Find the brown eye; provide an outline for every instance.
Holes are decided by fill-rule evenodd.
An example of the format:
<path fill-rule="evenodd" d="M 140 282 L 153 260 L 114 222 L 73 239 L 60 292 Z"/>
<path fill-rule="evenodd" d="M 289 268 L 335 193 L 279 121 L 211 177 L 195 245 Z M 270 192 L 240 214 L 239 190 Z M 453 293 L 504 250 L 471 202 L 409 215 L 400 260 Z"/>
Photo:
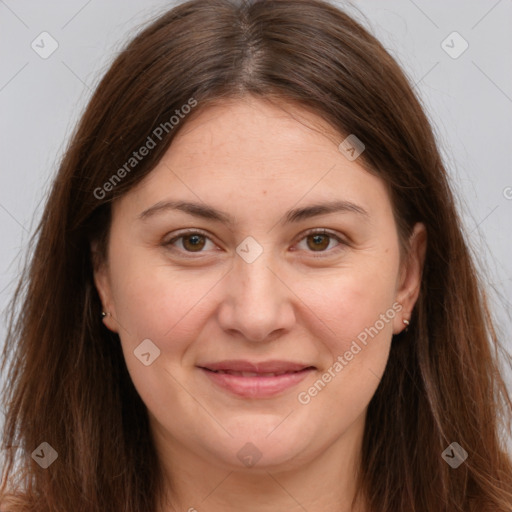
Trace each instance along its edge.
<path fill-rule="evenodd" d="M 198 234 L 194 234 L 190 235 L 179 237 L 183 239 L 182 246 L 188 251 L 194 252 L 201 251 L 205 244 L 205 236 Z"/>
<path fill-rule="evenodd" d="M 318 257 L 323 257 L 325 252 L 325 256 L 329 256 L 345 248 L 348 244 L 335 234 L 324 230 L 316 230 L 305 234 L 300 241 L 306 240 L 306 252 L 313 253 L 319 253 Z M 181 234 L 164 243 L 164 246 L 176 251 L 189 254 L 194 253 L 200 254 L 207 251 L 203 250 L 209 241 L 214 245 L 206 234 L 196 231 L 188 231 Z M 332 239 L 339 243 L 333 248 L 329 249 Z M 181 241 L 180 245 L 177 241 Z"/>
<path fill-rule="evenodd" d="M 307 236 L 308 242 L 308 247 L 314 250 L 319 250 L 324 251 L 329 245 L 330 240 L 330 235 L 320 234 L 315 234 Z"/>
<path fill-rule="evenodd" d="M 210 238 L 201 232 L 193 231 L 189 232 L 185 232 L 164 243 L 163 245 L 172 249 L 188 253 L 202 253 Z M 179 240 L 181 243 L 177 244 Z"/>
<path fill-rule="evenodd" d="M 313 253 L 318 253 L 318 255 L 313 254 L 313 257 L 325 257 L 333 255 L 346 248 L 349 244 L 335 234 L 324 230 L 320 230 L 316 229 L 306 233 L 301 240 L 306 240 L 306 252 Z M 330 249 L 329 246 L 332 240 L 336 240 L 337 245 Z"/>

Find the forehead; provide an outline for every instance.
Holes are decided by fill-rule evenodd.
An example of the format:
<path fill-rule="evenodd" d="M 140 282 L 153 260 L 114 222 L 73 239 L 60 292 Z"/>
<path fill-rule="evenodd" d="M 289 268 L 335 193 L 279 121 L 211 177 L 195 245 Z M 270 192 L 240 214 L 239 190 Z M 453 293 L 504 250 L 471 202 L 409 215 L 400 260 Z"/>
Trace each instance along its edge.
<path fill-rule="evenodd" d="M 198 111 L 189 119 L 172 143 L 170 158 L 179 157 L 182 162 L 188 156 L 191 163 L 205 155 L 230 168 L 235 164 L 240 175 L 246 172 L 248 176 L 255 176 L 254 167 L 258 163 L 267 170 L 271 170 L 271 165 L 263 165 L 275 161 L 283 161 L 292 157 L 295 161 L 303 155 L 312 155 L 316 152 L 324 152 L 327 146 L 332 146 L 331 150 L 336 148 L 336 142 L 341 136 L 319 115 L 308 111 L 295 103 L 285 102 L 276 103 L 262 98 L 248 96 L 237 100 L 229 100 Z M 276 169 L 276 179 L 290 169 Z M 234 162 L 247 162 L 246 166 Z"/>
<path fill-rule="evenodd" d="M 231 100 L 206 108 L 187 119 L 166 153 L 154 170 L 137 186 L 133 194 L 127 194 L 127 201 L 137 200 L 139 209 L 169 198 L 184 197 L 214 205 L 223 210 L 249 209 L 256 199 L 275 209 L 280 207 L 288 209 L 297 204 L 340 199 L 360 204 L 371 212 L 377 207 L 390 209 L 389 198 L 384 184 L 381 179 L 367 172 L 356 160 L 350 161 L 338 148 L 345 136 L 340 134 L 321 117 L 294 104 L 277 104 L 261 99 L 250 97 L 242 99 Z"/>

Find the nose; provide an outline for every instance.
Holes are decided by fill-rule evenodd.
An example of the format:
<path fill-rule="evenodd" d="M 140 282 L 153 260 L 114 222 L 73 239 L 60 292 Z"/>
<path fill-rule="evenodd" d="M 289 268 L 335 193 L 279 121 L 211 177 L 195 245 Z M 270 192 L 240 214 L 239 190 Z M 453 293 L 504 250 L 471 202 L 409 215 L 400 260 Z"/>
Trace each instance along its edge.
<path fill-rule="evenodd" d="M 237 255 L 233 267 L 226 277 L 224 298 L 219 309 L 218 318 L 221 328 L 232 335 L 236 334 L 240 337 L 249 341 L 258 342 L 268 341 L 289 331 L 295 323 L 294 300 L 295 295 L 289 286 L 283 272 L 270 256 L 270 251 L 264 251 L 252 264 Z"/>

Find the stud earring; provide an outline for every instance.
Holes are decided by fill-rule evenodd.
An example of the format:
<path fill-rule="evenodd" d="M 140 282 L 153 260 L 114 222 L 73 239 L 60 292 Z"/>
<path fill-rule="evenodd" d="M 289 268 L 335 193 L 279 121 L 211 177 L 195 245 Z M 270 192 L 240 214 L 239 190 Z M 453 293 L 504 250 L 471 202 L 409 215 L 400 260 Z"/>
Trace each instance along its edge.
<path fill-rule="evenodd" d="M 110 316 L 110 312 L 106 313 L 107 312 L 102 311 L 101 316 L 102 314 L 102 318 L 105 318 L 106 316 Z"/>

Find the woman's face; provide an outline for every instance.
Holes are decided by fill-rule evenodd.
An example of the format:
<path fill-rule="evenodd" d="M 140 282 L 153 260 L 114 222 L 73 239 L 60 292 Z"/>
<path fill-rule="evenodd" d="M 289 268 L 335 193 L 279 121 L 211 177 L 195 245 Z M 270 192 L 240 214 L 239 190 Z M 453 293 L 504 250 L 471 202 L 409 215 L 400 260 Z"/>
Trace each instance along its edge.
<path fill-rule="evenodd" d="M 339 442 L 360 439 L 367 408 L 386 366 L 392 335 L 402 331 L 417 298 L 425 240 L 421 225 L 413 232 L 411 256 L 400 266 L 399 242 L 390 199 L 384 184 L 337 147 L 343 139 L 317 116 L 290 105 L 286 106 L 308 126 L 264 100 L 249 97 L 207 109 L 187 122 L 157 167 L 135 188 L 114 203 L 107 264 L 94 275 L 105 309 L 112 314 L 104 319 L 106 326 L 119 334 L 126 363 L 136 389 L 147 406 L 157 444 L 175 456 L 188 453 L 209 463 L 232 469 L 253 466 L 301 467 Z"/>

